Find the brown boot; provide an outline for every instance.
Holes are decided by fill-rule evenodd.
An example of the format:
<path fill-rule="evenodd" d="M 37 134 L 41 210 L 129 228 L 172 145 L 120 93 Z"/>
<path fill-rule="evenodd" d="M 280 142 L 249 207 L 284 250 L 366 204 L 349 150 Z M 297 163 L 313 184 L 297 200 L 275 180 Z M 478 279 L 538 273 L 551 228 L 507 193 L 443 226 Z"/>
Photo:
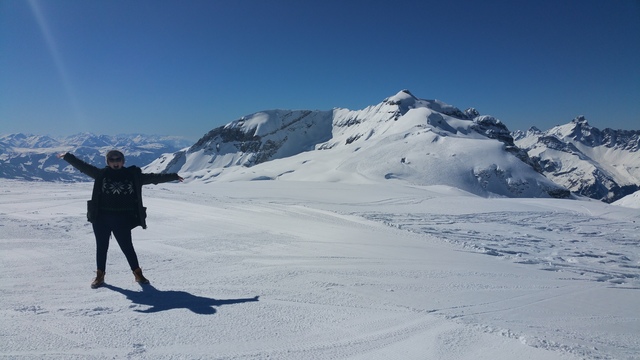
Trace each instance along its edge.
<path fill-rule="evenodd" d="M 148 284 L 150 283 L 148 279 L 146 279 L 142 273 L 142 272 L 141 268 L 138 268 L 134 270 L 133 273 L 135 277 L 135 281 L 139 283 L 140 284 Z"/>
<path fill-rule="evenodd" d="M 97 270 L 96 272 L 97 276 L 96 277 L 91 284 L 91 288 L 95 289 L 103 285 L 104 283 L 104 277 L 105 273 L 101 270 Z"/>

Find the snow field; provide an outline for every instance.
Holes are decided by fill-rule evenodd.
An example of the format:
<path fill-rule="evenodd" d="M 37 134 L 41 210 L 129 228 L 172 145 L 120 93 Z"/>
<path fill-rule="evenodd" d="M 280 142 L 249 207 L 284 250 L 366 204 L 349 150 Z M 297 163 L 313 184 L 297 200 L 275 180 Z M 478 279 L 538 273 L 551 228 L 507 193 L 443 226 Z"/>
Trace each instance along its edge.
<path fill-rule="evenodd" d="M 448 187 L 413 187 L 390 181 L 383 185 L 271 181 L 200 184 L 171 184 L 144 187 L 144 198 L 149 214 L 147 230 L 135 229 L 133 235 L 140 262 L 152 285 L 144 287 L 137 285 L 115 241 L 111 241 L 105 287 L 95 290 L 89 288 L 95 265 L 93 235 L 84 213 L 92 184 L 26 183 L 0 180 L 0 357 L 14 359 L 433 359 L 634 359 L 640 351 L 639 280 L 637 210 L 594 202 L 544 199 L 483 199 Z"/>

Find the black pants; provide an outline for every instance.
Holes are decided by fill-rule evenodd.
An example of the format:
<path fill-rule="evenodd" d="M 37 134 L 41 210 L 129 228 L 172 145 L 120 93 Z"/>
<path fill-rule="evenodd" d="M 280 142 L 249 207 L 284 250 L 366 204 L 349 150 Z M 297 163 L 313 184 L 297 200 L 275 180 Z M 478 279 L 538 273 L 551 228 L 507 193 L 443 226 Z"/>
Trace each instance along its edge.
<path fill-rule="evenodd" d="M 125 214 L 102 213 L 99 217 L 93 224 L 93 228 L 96 241 L 96 257 L 97 269 L 104 272 L 106 268 L 107 255 L 111 233 L 113 234 L 133 271 L 139 267 L 137 256 L 132 243 L 131 226 L 133 219 L 131 215 Z"/>

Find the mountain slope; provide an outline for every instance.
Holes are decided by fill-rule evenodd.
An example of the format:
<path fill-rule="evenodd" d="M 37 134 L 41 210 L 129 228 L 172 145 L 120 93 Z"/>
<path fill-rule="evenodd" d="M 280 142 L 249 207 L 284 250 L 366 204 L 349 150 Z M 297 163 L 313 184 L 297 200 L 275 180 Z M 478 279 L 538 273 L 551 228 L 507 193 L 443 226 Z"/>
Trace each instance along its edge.
<path fill-rule="evenodd" d="M 640 131 L 613 130 L 609 129 L 600 130 L 591 126 L 583 116 L 579 116 L 567 124 L 555 127 L 546 131 L 533 128 L 526 132 L 514 133 L 517 145 L 526 150 L 531 158 L 538 163 L 543 172 L 548 178 L 578 194 L 608 202 L 613 202 L 640 189 Z"/>
<path fill-rule="evenodd" d="M 212 130 L 188 149 L 172 154 L 166 154 L 146 167 L 145 171 L 162 172 L 178 172 L 193 181 L 224 181 L 273 179 L 365 183 L 399 179 L 418 186 L 446 185 L 484 196 L 534 197 L 543 196 L 566 197 L 569 192 L 535 171 L 528 156 L 515 146 L 508 129 L 498 119 L 479 115 L 473 108 L 465 112 L 439 101 L 418 99 L 406 89 L 380 103 L 361 110 L 335 109 L 331 111 L 295 111 L 275 110 L 256 113 Z"/>
<path fill-rule="evenodd" d="M 11 134 L 0 136 L 0 177 L 11 179 L 55 181 L 85 181 L 90 180 L 87 176 L 79 172 L 64 161 L 57 158 L 56 154 L 64 152 L 72 152 L 84 160 L 100 167 L 105 166 L 104 155 L 108 150 L 119 149 L 124 152 L 127 166 L 134 165 L 143 166 L 158 158 L 163 153 L 174 152 L 189 145 L 187 141 L 178 137 L 139 135 L 141 134 L 110 136 L 82 133 L 59 138 L 39 135 Z"/>

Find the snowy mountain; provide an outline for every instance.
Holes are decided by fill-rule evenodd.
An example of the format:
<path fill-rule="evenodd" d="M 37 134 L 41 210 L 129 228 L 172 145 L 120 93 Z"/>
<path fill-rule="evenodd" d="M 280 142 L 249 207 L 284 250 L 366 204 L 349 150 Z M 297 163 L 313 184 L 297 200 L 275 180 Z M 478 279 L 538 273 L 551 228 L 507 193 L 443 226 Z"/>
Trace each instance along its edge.
<path fill-rule="evenodd" d="M 640 189 L 640 131 L 613 130 L 608 128 L 603 130 L 590 126 L 584 116 L 579 116 L 567 124 L 555 127 L 544 132 L 534 127 L 525 132 L 520 131 L 513 134 L 516 145 L 526 150 L 528 154 L 539 166 L 548 178 L 576 193 L 607 202 L 613 202 Z"/>
<path fill-rule="evenodd" d="M 192 181 L 280 180 L 367 183 L 398 179 L 417 186 L 446 185 L 484 196 L 533 197 L 568 197 L 569 191 L 555 184 L 537 172 L 527 154 L 516 147 L 506 126 L 492 116 L 482 116 L 474 109 L 463 111 L 440 101 L 419 99 L 405 89 L 377 104 L 358 111 L 337 108 L 329 111 L 289 110 L 271 110 L 252 114 L 210 131 L 190 148 L 164 155 L 146 167 L 145 172 L 177 172 Z"/>
<path fill-rule="evenodd" d="M 616 201 L 612 204 L 627 207 L 640 209 L 640 190 L 639 190 Z"/>
<path fill-rule="evenodd" d="M 119 149 L 125 153 L 127 165 L 145 166 L 165 153 L 174 152 L 189 145 L 188 141 L 177 137 L 140 135 L 141 134 L 111 136 L 82 133 L 66 137 L 57 138 L 39 135 L 19 134 L 0 135 L 0 177 L 11 179 L 40 180 L 51 181 L 86 181 L 90 179 L 76 170 L 64 161 L 57 158 L 56 154 L 68 151 L 97 166 L 104 166 L 104 154 L 111 149 Z"/>

